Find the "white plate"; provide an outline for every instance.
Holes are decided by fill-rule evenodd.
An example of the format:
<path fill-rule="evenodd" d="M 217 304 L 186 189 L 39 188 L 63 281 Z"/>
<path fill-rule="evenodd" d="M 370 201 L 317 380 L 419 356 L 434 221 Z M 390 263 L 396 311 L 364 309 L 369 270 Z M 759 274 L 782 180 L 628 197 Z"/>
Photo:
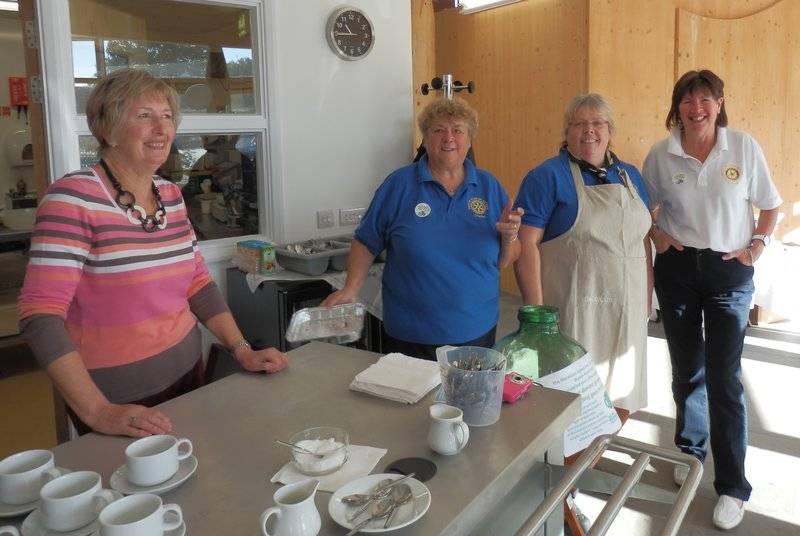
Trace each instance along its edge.
<path fill-rule="evenodd" d="M 180 485 L 190 477 L 196 470 L 198 466 L 198 459 L 193 455 L 180 461 L 178 470 L 171 478 L 164 482 L 151 486 L 140 486 L 132 483 L 128 480 L 126 466 L 124 465 L 117 469 L 112 475 L 109 482 L 110 487 L 126 495 L 130 495 L 138 493 L 153 493 L 158 494 L 165 493 L 175 488 Z"/>
<path fill-rule="evenodd" d="M 393 517 L 391 525 L 384 529 L 385 518 L 372 521 L 359 532 L 379 533 L 398 529 L 414 523 L 426 513 L 431 504 L 431 494 L 426 485 L 411 477 L 406 482 L 410 487 L 415 499 L 399 507 Z M 350 507 L 341 502 L 340 498 L 347 495 L 357 493 L 368 493 L 382 480 L 387 478 L 398 479 L 404 476 L 394 473 L 389 474 L 372 474 L 350 482 L 339 488 L 332 496 L 328 506 L 329 514 L 334 521 L 347 529 L 351 529 L 365 517 L 361 516 L 354 522 L 347 521 L 346 514 L 353 512 L 356 507 Z"/>
<path fill-rule="evenodd" d="M 20 529 L 22 536 L 87 536 L 95 533 L 100 528 L 97 519 L 86 525 L 75 530 L 66 532 L 50 530 L 44 526 L 43 520 L 40 510 L 37 508 L 24 520 Z"/>
<path fill-rule="evenodd" d="M 17 505 L 13 505 L 1 502 L 0 503 L 0 518 L 7 518 L 19 516 L 34 511 L 39 505 L 39 499 L 37 499 L 28 503 Z M 72 472 L 71 470 L 65 468 L 57 467 L 61 472 L 61 474 L 66 474 Z"/>

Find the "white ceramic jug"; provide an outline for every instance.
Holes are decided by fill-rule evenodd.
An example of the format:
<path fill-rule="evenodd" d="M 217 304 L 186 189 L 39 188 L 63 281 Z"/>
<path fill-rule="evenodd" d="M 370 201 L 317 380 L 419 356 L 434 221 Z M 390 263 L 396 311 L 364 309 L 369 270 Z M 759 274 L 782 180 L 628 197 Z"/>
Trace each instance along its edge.
<path fill-rule="evenodd" d="M 428 437 L 428 443 L 431 449 L 442 455 L 451 455 L 460 452 L 467 443 L 469 436 L 469 426 L 463 422 L 463 412 L 459 408 L 441 403 L 431 405 L 430 410 L 431 422 Z"/>
<path fill-rule="evenodd" d="M 321 526 L 321 519 L 314 501 L 319 481 L 310 479 L 284 486 L 274 493 L 273 499 L 276 505 L 265 510 L 260 517 L 260 526 L 264 536 L 315 536 L 319 533 Z M 276 518 L 273 528 L 274 532 L 269 532 L 267 528 L 267 522 L 273 514 Z"/>

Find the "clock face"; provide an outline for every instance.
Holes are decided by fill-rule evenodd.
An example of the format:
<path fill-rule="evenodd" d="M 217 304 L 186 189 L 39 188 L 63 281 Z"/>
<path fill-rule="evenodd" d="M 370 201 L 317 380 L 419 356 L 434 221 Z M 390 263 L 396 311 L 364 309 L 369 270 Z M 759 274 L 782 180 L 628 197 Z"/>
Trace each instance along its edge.
<path fill-rule="evenodd" d="M 366 14 L 357 8 L 349 7 L 344 7 L 333 12 L 328 20 L 327 31 L 327 39 L 332 50 L 343 59 L 354 60 L 365 57 L 372 49 L 374 42 L 373 26 Z"/>

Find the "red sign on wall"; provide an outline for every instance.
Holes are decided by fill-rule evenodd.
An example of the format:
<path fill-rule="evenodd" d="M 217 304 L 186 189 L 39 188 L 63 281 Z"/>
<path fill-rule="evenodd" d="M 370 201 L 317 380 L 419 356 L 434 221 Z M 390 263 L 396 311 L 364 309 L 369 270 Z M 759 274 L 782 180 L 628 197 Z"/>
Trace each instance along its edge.
<path fill-rule="evenodd" d="M 23 77 L 9 77 L 9 84 L 10 104 L 13 106 L 28 106 L 27 78 Z"/>

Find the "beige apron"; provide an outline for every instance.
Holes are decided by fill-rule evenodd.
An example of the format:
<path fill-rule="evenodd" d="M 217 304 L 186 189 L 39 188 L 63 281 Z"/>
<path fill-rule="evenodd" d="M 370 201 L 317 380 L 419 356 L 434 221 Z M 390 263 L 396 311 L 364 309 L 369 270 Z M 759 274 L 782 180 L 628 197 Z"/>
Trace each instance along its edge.
<path fill-rule="evenodd" d="M 544 303 L 559 307 L 561 330 L 581 343 L 593 356 L 597 369 L 615 406 L 634 411 L 647 405 L 646 353 L 647 336 L 646 309 L 646 260 L 643 240 L 651 225 L 651 217 L 626 172 L 620 168 L 622 184 L 609 184 L 587 187 L 576 163 L 569 162 L 577 194 L 578 210 L 574 224 L 565 234 L 540 244 Z"/>

